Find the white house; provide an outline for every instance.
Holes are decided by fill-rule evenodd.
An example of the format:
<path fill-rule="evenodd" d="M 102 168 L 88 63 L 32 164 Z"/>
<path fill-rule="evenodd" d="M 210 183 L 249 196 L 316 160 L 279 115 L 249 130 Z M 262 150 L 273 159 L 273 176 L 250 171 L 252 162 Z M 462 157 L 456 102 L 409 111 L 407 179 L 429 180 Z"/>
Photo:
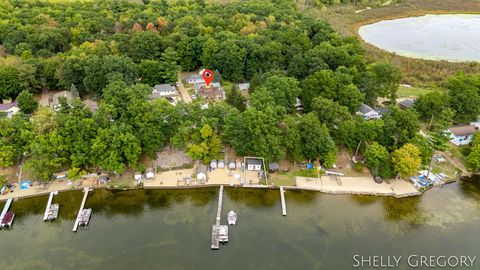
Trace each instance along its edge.
<path fill-rule="evenodd" d="M 247 170 L 254 171 L 260 171 L 262 166 L 262 161 L 259 159 L 247 159 Z"/>
<path fill-rule="evenodd" d="M 6 117 L 10 118 L 14 115 L 18 113 L 20 110 L 17 102 L 12 102 L 14 103 L 10 103 L 0 104 L 0 112 L 5 113 L 6 115 Z"/>
<path fill-rule="evenodd" d="M 196 84 L 204 82 L 203 78 L 201 74 L 194 74 L 196 75 L 192 75 L 186 78 L 186 82 L 189 84 Z"/>
<path fill-rule="evenodd" d="M 473 136 L 478 130 L 477 127 L 470 125 L 456 125 L 458 126 L 453 126 L 448 129 L 448 130 L 450 134 L 450 142 L 455 145 L 457 146 L 466 145 L 470 143 Z"/>
<path fill-rule="evenodd" d="M 155 85 L 152 91 L 151 98 L 154 99 L 164 97 L 168 97 L 177 96 L 177 92 L 175 86 L 174 86 L 167 84 L 163 84 L 159 85 Z"/>
<path fill-rule="evenodd" d="M 372 119 L 376 119 L 380 118 L 380 116 L 378 112 L 369 106 L 365 104 L 361 104 L 357 113 L 358 115 L 362 115 L 366 120 Z"/>

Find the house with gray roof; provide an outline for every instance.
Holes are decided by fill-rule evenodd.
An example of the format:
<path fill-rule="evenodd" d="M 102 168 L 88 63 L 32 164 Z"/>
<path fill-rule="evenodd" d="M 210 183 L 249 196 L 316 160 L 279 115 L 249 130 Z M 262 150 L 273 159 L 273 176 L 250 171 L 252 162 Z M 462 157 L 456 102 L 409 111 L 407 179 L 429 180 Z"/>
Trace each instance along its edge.
<path fill-rule="evenodd" d="M 169 84 L 162 84 L 160 85 L 155 85 L 152 90 L 151 99 L 155 99 L 159 98 L 168 97 L 177 96 L 178 94 L 175 87 Z"/>
<path fill-rule="evenodd" d="M 0 104 L 0 112 L 6 116 L 7 118 L 11 118 L 11 117 L 16 114 L 20 111 L 17 101 L 10 103 L 4 103 Z"/>
<path fill-rule="evenodd" d="M 398 104 L 400 108 L 400 109 L 405 110 L 411 108 L 415 104 L 415 100 L 413 99 L 406 99 L 402 101 L 398 103 Z"/>
<path fill-rule="evenodd" d="M 365 104 L 361 104 L 357 113 L 357 114 L 362 116 L 367 120 L 372 119 L 376 119 L 380 118 L 380 116 L 378 112 L 376 110 Z"/>

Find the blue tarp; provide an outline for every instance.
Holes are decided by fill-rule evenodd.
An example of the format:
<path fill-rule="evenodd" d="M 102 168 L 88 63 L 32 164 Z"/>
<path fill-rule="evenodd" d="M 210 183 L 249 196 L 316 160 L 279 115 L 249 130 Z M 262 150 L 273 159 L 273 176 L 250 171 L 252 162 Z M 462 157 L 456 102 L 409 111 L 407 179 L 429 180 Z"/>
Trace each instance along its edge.
<path fill-rule="evenodd" d="M 21 189 L 28 189 L 31 183 L 30 181 L 25 181 L 21 182 Z"/>

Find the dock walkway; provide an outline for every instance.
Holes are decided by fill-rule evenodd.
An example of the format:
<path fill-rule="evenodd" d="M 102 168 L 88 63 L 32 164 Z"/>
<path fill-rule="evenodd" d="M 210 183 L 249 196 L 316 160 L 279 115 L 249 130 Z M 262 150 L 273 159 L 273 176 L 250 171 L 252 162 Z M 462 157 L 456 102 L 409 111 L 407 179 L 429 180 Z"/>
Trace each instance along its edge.
<path fill-rule="evenodd" d="M 280 186 L 280 191 L 281 203 L 282 211 L 282 215 L 285 216 L 287 215 L 285 199 L 285 191 L 283 186 Z"/>
<path fill-rule="evenodd" d="M 86 201 L 88 194 L 90 190 L 91 189 L 87 187 L 83 189 L 84 194 L 80 208 L 73 228 L 73 232 L 76 232 L 78 228 L 79 224 L 79 221 L 82 220 L 82 214 Z"/>
<path fill-rule="evenodd" d="M 7 200 L 3 209 L 3 210 L 0 215 L 0 222 L 2 221 L 5 215 L 8 211 L 10 207 L 13 200 L 12 198 L 11 198 Z"/>
<path fill-rule="evenodd" d="M 58 206 L 54 206 L 52 205 L 53 197 L 56 195 L 58 195 L 58 191 L 52 191 L 50 193 L 43 219 L 44 221 L 56 219 L 58 214 Z"/>
<path fill-rule="evenodd" d="M 212 227 L 212 234 L 211 249 L 219 249 L 219 245 L 220 241 L 219 238 L 220 223 L 221 219 L 221 215 L 223 199 L 223 190 L 224 188 L 222 184 L 220 187 L 218 205 L 216 216 L 215 226 L 214 224 Z"/>

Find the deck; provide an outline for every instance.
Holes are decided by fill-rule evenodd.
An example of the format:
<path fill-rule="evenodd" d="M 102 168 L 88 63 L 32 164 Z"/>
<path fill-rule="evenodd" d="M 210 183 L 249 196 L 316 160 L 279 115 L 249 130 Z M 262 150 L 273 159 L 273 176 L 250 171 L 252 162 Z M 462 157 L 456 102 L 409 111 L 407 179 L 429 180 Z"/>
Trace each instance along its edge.
<path fill-rule="evenodd" d="M 216 217 L 215 225 L 212 226 L 212 234 L 211 249 L 219 249 L 220 241 L 220 227 L 221 215 L 223 199 L 223 188 L 224 190 L 223 184 L 220 188 L 219 195 L 218 206 L 217 210 Z"/>
<path fill-rule="evenodd" d="M 280 191 L 281 203 L 282 211 L 282 215 L 285 216 L 287 215 L 285 199 L 285 191 L 283 186 L 280 186 Z"/>

